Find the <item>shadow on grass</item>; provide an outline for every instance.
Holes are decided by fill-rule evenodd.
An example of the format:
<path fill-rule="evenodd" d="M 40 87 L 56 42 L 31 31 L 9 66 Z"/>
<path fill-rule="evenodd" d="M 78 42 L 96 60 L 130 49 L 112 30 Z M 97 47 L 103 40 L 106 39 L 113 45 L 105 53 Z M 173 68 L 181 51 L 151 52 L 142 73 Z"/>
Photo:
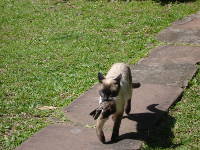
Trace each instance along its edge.
<path fill-rule="evenodd" d="M 194 2 L 197 0 L 152 0 L 154 1 L 161 4 L 162 5 L 166 5 L 176 3 L 187 3 Z M 119 1 L 120 2 L 130 2 L 133 1 L 144 2 L 147 0 L 128 0 L 130 1 L 124 0 L 115 0 L 115 2 Z M 86 0 L 89 1 L 94 1 L 94 2 L 99 0 Z M 111 2 L 111 0 L 107 0 L 107 2 Z"/>
<path fill-rule="evenodd" d="M 159 104 L 152 104 L 147 107 L 147 109 L 152 112 L 146 113 L 131 114 L 128 116 L 124 116 L 123 120 L 124 119 L 128 119 L 137 122 L 137 134 L 136 132 L 132 132 L 124 134 L 119 136 L 118 140 L 114 142 L 117 142 L 127 139 L 137 140 L 141 140 L 145 142 L 149 149 L 150 148 L 174 148 L 181 145 L 182 144 L 175 144 L 171 141 L 174 137 L 174 133 L 173 135 L 172 129 L 174 126 L 175 122 L 176 122 L 174 118 L 167 114 L 167 112 L 159 110 L 155 107 Z M 106 144 L 112 144 L 113 142 L 109 142 Z"/>
<path fill-rule="evenodd" d="M 195 0 L 153 0 L 156 2 L 161 4 L 162 6 L 175 3 L 188 3 L 197 1 Z"/>

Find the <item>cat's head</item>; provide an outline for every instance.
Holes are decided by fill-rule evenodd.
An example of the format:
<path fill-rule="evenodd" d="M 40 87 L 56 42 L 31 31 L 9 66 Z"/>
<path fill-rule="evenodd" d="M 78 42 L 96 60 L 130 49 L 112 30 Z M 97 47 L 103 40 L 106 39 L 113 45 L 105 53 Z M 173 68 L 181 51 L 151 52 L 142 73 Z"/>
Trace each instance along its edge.
<path fill-rule="evenodd" d="M 117 77 L 113 79 L 109 78 L 105 78 L 102 73 L 98 73 L 98 79 L 101 85 L 101 87 L 99 91 L 99 95 L 100 95 L 102 101 L 107 101 L 112 100 L 116 97 L 118 96 L 120 89 L 120 83 L 122 76 L 121 74 L 117 76 Z"/>

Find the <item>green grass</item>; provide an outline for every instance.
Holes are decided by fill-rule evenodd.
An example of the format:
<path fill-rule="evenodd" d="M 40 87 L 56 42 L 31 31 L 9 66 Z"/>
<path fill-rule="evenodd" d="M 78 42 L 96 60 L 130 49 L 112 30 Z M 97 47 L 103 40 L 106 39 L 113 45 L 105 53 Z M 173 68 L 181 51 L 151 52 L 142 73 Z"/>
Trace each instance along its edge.
<path fill-rule="evenodd" d="M 200 71 L 199 71 L 194 79 L 190 82 L 189 87 L 189 88 L 185 90 L 183 97 L 177 104 L 170 109 L 169 114 L 167 117 L 163 118 L 164 122 L 155 129 L 152 133 L 150 137 L 146 142 L 145 146 L 144 147 L 145 150 L 159 150 L 163 149 L 170 150 L 174 149 L 179 150 L 199 150 L 200 148 L 200 118 L 200 101 L 199 103 L 200 97 Z"/>
<path fill-rule="evenodd" d="M 41 106 L 54 106 L 60 108 L 67 105 L 97 81 L 96 76 L 97 72 L 101 71 L 105 73 L 112 63 L 119 62 L 134 63 L 146 55 L 151 48 L 160 44 L 155 39 L 155 34 L 170 25 L 170 23 L 185 16 L 195 12 L 199 9 L 200 1 L 185 3 L 176 3 L 165 5 L 161 5 L 154 1 L 149 0 L 145 1 L 133 1 L 129 3 L 122 2 L 110 3 L 106 1 L 73 0 L 63 3 L 62 0 L 1 0 L 0 3 L 0 98 L 0 149 L 5 150 L 13 149 L 41 128 L 55 120 L 62 121 L 64 117 L 60 110 L 51 110 L 43 111 L 36 109 Z"/>

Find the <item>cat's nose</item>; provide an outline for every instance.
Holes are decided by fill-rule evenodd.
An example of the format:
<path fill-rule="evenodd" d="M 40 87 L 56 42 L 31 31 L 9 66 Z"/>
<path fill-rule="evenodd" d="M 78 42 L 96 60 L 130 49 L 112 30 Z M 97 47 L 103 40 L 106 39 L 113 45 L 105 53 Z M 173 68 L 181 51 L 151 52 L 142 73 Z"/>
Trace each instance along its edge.
<path fill-rule="evenodd" d="M 109 100 L 107 98 L 103 98 L 102 100 L 103 102 Z"/>

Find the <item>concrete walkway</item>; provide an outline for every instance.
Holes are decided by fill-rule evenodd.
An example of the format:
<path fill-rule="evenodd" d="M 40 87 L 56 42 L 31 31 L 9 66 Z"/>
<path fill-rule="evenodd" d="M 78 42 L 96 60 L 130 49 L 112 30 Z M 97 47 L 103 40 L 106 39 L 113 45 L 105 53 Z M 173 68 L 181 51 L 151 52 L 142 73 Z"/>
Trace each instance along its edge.
<path fill-rule="evenodd" d="M 97 90 L 99 85 L 95 85 L 66 108 L 64 110 L 66 116 L 71 122 L 64 124 L 57 124 L 51 125 L 43 129 L 31 137 L 20 146 L 15 149 L 18 150 L 94 150 L 127 150 L 140 149 L 144 140 L 148 137 L 148 132 L 144 132 L 152 129 L 155 125 L 168 110 L 171 105 L 181 97 L 184 89 L 188 85 L 188 81 L 192 78 L 197 70 L 196 63 L 200 62 L 200 13 L 197 13 L 174 23 L 172 26 L 163 31 L 158 34 L 158 40 L 160 40 L 169 43 L 164 46 L 153 49 L 150 53 L 149 56 L 143 59 L 138 64 L 130 66 L 132 67 L 133 82 L 142 84 L 139 88 L 133 89 L 132 111 L 130 116 L 124 116 L 120 130 L 120 137 L 118 142 L 114 143 L 110 143 L 109 141 L 112 129 L 112 123 L 111 121 L 107 123 L 105 129 L 107 144 L 101 144 L 96 137 L 94 126 L 95 122 L 89 114 L 98 104 L 97 100 L 98 98 L 98 94 Z M 184 46 L 189 43 L 191 46 Z M 180 46 L 174 46 L 178 44 Z"/>

